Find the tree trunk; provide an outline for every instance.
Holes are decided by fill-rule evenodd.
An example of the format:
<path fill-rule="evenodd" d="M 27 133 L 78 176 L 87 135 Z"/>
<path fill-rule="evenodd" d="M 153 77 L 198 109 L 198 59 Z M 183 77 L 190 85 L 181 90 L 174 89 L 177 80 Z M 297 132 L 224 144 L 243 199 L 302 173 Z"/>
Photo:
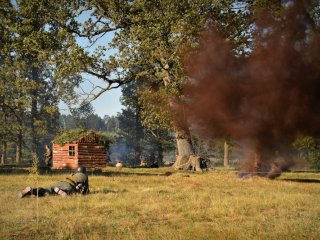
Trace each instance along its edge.
<path fill-rule="evenodd" d="M 163 148 L 161 144 L 162 143 L 158 143 L 158 150 L 157 161 L 159 166 L 161 166 L 163 163 Z"/>
<path fill-rule="evenodd" d="M 5 164 L 6 163 L 7 153 L 7 142 L 6 135 L 5 133 L 2 137 L 2 145 L 1 160 L 1 164 Z M 8 115 L 4 114 L 3 119 L 4 124 L 8 123 L 7 122 L 7 116 Z"/>
<path fill-rule="evenodd" d="M 224 167 L 228 167 L 229 166 L 229 162 L 228 153 L 229 149 L 228 149 L 229 147 L 227 142 L 225 140 L 224 145 Z"/>
<path fill-rule="evenodd" d="M 142 131 L 140 119 L 140 112 L 138 107 L 135 112 L 135 161 L 140 162 L 141 162 L 142 148 L 141 144 L 142 134 L 143 136 Z"/>
<path fill-rule="evenodd" d="M 189 131 L 185 130 L 177 130 L 176 133 L 177 150 L 178 150 L 176 158 L 176 163 L 175 161 L 174 167 L 177 169 L 179 169 L 181 165 L 186 164 L 188 161 L 190 156 L 194 154 L 190 133 Z"/>
<path fill-rule="evenodd" d="M 32 98 L 31 105 L 31 133 L 32 141 L 31 139 L 32 145 L 31 149 L 32 153 L 32 156 L 36 156 L 39 160 L 38 145 L 38 141 L 35 123 L 37 119 L 38 112 L 37 107 L 38 103 L 37 96 L 37 92 L 34 90 L 32 90 L 31 94 Z M 37 68 L 33 67 L 32 68 L 32 79 L 36 82 L 38 83 L 39 81 L 39 72 Z"/>
<path fill-rule="evenodd" d="M 16 144 L 16 162 L 17 164 L 21 164 L 22 156 L 22 134 L 20 129 L 18 136 L 18 138 Z"/>
<path fill-rule="evenodd" d="M 180 169 L 181 165 L 185 164 L 189 161 L 189 157 L 194 154 L 194 150 L 192 144 L 190 132 L 185 118 L 183 119 L 179 119 L 179 121 L 175 123 L 174 122 L 175 127 L 175 131 L 177 147 L 178 152 L 177 153 L 176 157 L 176 161 L 173 166 L 176 169 Z M 171 85 L 172 81 L 169 71 L 170 73 L 170 64 L 164 60 L 163 64 L 165 77 L 163 78 L 163 82 L 166 88 L 167 87 Z M 169 99 L 169 104 L 173 109 L 175 105 L 175 100 L 173 99 Z"/>
<path fill-rule="evenodd" d="M 7 145 L 6 141 L 3 141 L 2 146 L 2 151 L 1 160 L 1 164 L 5 164 L 6 163 L 7 151 Z"/>

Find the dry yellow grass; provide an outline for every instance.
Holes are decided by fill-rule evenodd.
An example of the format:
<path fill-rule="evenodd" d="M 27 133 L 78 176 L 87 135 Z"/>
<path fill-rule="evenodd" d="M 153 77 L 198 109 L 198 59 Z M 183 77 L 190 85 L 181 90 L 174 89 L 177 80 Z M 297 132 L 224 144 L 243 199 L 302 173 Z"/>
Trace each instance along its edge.
<path fill-rule="evenodd" d="M 57 197 L 45 197 L 39 199 L 40 228 L 37 232 L 36 219 L 36 198 L 16 199 L 16 193 L 28 185 L 32 185 L 32 179 L 27 175 L 20 174 L 0 175 L 1 189 L 0 204 L 1 213 L 0 222 L 0 239 L 182 239 L 320 239 L 320 173 L 286 173 L 276 180 L 270 180 L 257 177 L 250 181 L 238 182 L 234 171 L 211 171 L 201 174 L 182 172 L 173 172 L 171 176 L 166 176 L 167 169 L 125 169 L 106 168 L 103 172 L 90 174 L 91 195 L 85 196 L 73 196 L 65 198 Z M 42 186 L 50 185 L 53 181 L 62 179 L 68 174 L 56 174 L 52 175 L 39 175 L 39 181 Z"/>

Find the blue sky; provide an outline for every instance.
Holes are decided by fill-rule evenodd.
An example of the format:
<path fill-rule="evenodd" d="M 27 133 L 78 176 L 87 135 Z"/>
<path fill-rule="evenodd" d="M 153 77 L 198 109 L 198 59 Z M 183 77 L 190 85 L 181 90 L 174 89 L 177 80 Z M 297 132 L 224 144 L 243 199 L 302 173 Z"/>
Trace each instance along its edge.
<path fill-rule="evenodd" d="M 120 112 L 123 107 L 121 104 L 119 99 L 121 95 L 121 89 L 115 89 L 113 90 L 108 91 L 110 92 L 105 93 L 93 102 L 92 103 L 93 106 L 95 110 L 96 114 L 102 117 L 105 115 L 114 116 L 119 112 Z"/>
<path fill-rule="evenodd" d="M 92 106 L 94 107 L 95 113 L 101 117 L 105 115 L 114 116 L 119 112 L 121 112 L 121 108 L 123 107 L 120 102 L 120 98 L 122 94 L 121 92 L 121 88 L 116 88 L 118 89 L 113 89 L 104 93 L 95 100 L 91 102 Z M 103 86 L 104 84 L 102 81 L 94 77 L 87 75 L 84 77 L 87 79 L 82 86 L 83 89 L 88 92 L 93 88 L 92 84 L 89 81 L 97 85 L 99 85 Z"/>
<path fill-rule="evenodd" d="M 120 102 L 121 93 L 121 89 L 119 89 L 121 88 L 117 89 L 109 90 L 111 91 L 105 93 L 91 103 L 94 109 L 96 114 L 102 118 L 106 115 L 113 116 L 117 115 L 118 111 L 119 113 L 123 107 Z M 62 103 L 59 104 L 60 112 L 63 114 L 68 114 L 70 113 L 67 109 L 66 105 Z"/>
<path fill-rule="evenodd" d="M 95 100 L 91 102 L 96 114 L 102 117 L 106 115 L 113 116 L 117 115 L 118 112 L 121 112 L 122 106 L 120 102 L 121 93 L 121 89 L 120 88 L 114 89 L 104 93 Z M 95 77 L 86 74 L 84 76 L 85 80 L 81 87 L 83 90 L 89 93 L 96 85 L 105 86 L 103 82 Z M 114 33 L 109 33 L 98 39 L 96 43 L 90 48 L 86 48 L 89 52 L 93 52 L 98 46 L 107 46 L 113 37 Z M 78 38 L 77 41 L 80 46 L 86 47 L 90 45 L 87 39 L 82 38 Z M 65 104 L 61 103 L 59 104 L 60 112 L 63 114 L 68 114 L 69 112 Z M 115 53 L 117 51 L 114 49 L 109 49 L 106 53 L 106 57 L 110 56 L 110 55 Z M 88 17 L 88 12 L 84 17 L 82 18 Z"/>

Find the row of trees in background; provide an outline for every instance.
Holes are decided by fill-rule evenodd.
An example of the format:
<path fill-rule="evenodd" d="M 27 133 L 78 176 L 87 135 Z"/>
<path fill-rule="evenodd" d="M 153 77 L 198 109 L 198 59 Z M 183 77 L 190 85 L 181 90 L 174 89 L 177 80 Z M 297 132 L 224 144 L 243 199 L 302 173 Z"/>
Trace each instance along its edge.
<path fill-rule="evenodd" d="M 287 1 L 270 0 L 221 0 L 180 1 L 160 0 L 156 1 L 142 0 L 137 1 L 127 0 L 104 1 L 92 0 L 59 0 L 55 1 L 39 0 L 0 1 L 0 133 L 2 164 L 6 159 L 7 148 L 14 149 L 15 161 L 21 162 L 22 150 L 26 150 L 26 160 L 32 155 L 41 155 L 40 146 L 51 139 L 58 130 L 79 127 L 110 132 L 117 132 L 119 148 L 125 149 L 127 160 L 133 164 L 145 158 L 160 162 L 165 151 L 175 149 L 177 156 L 189 156 L 196 153 L 200 155 L 213 155 L 210 151 L 192 143 L 201 143 L 204 139 L 197 139 L 189 132 L 190 128 L 183 118 L 177 119 L 173 110 L 177 103 L 184 101 L 183 89 L 187 80 L 183 62 L 187 54 L 198 49 L 202 31 L 216 31 L 228 41 L 233 43 L 235 55 L 248 55 L 253 47 L 252 42 L 256 11 L 263 8 L 277 16 Z M 102 118 L 94 114 L 89 102 L 107 91 L 123 85 L 123 96 L 122 101 L 125 108 L 119 116 Z M 85 101 L 80 102 L 75 90 L 83 80 L 82 73 L 104 80 L 105 86 L 99 86 L 100 92 L 90 93 Z M 65 101 L 70 108 L 71 115 L 59 116 L 58 105 L 59 101 Z M 96 46 L 98 39 L 111 33 L 112 39 L 109 45 Z M 319 18 L 318 1 L 315 1 L 311 13 L 316 23 Z M 80 37 L 88 42 L 87 47 L 79 44 Z M 176 165 L 183 164 L 186 158 L 177 158 Z M 110 48 L 116 49 L 112 55 L 108 57 Z M 299 145 L 305 156 L 311 156 Z M 213 144 L 218 150 L 222 144 Z M 87 50 L 94 45 L 94 51 Z"/>

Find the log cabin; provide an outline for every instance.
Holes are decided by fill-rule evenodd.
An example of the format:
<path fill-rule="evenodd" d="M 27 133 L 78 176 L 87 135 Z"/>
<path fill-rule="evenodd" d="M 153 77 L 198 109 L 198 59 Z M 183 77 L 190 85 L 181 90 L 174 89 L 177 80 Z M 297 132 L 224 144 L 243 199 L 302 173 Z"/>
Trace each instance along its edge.
<path fill-rule="evenodd" d="M 80 165 L 85 167 L 94 168 L 101 168 L 106 166 L 107 162 L 107 147 L 108 143 L 105 138 L 104 140 L 102 135 L 99 135 L 92 131 L 87 132 L 82 130 L 77 130 L 70 134 L 71 130 L 68 133 L 64 132 L 62 136 L 58 136 L 53 142 L 53 156 L 52 160 L 53 164 L 52 169 L 76 169 Z"/>

